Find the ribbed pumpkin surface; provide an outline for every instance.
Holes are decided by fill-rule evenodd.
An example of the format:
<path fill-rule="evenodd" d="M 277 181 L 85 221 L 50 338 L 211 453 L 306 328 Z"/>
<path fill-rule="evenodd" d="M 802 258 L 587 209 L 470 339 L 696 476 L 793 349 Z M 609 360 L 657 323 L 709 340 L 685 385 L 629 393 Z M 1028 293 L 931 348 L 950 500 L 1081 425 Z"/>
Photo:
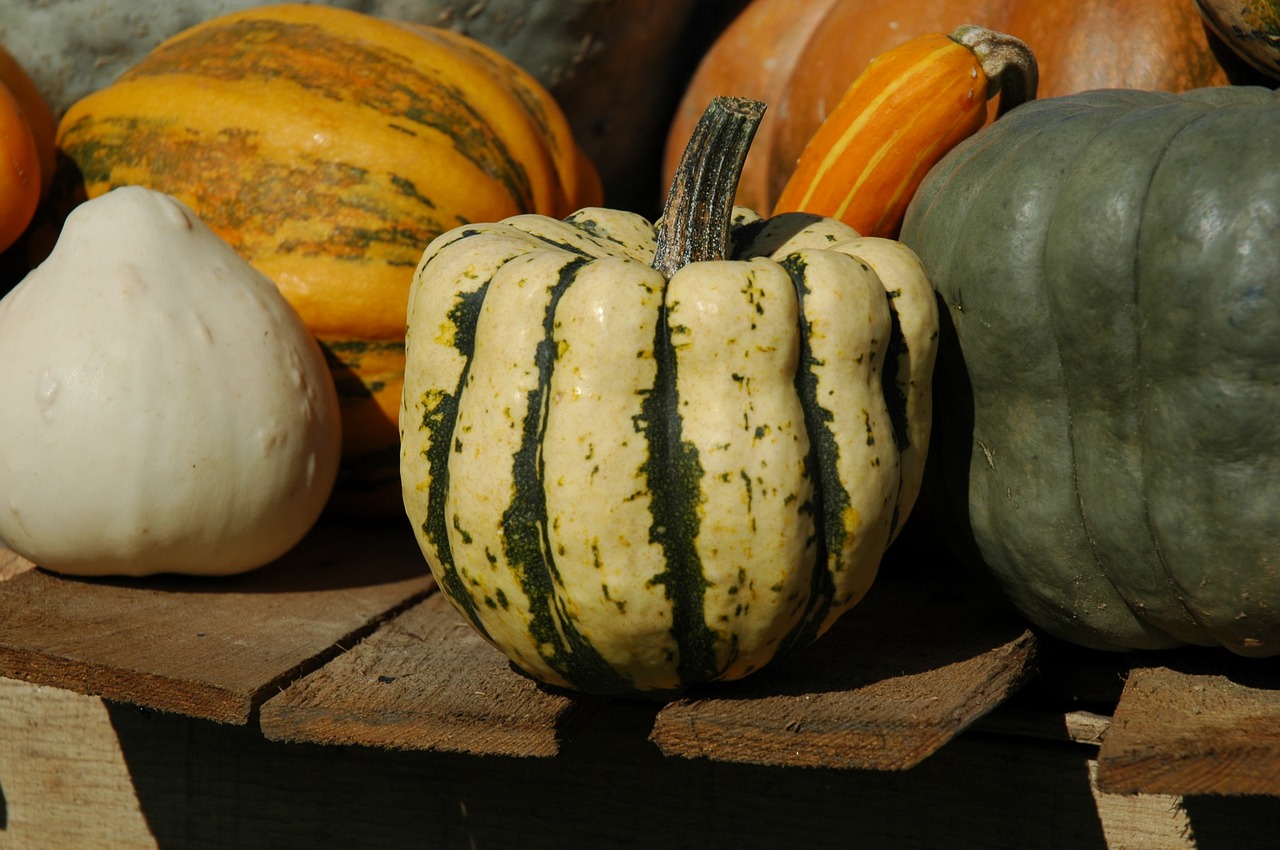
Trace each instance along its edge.
<path fill-rule="evenodd" d="M 543 681 L 595 693 L 677 690 L 704 681 L 739 678 L 816 638 L 867 592 L 884 551 L 916 499 L 929 435 L 930 381 L 938 317 L 932 290 L 913 254 L 896 241 L 861 238 L 841 222 L 804 215 L 761 220 L 744 212 L 734 231 L 732 260 L 689 263 L 667 280 L 654 268 L 655 231 L 637 215 L 586 209 L 561 222 L 534 215 L 458 229 L 437 239 L 426 253 L 411 295 L 402 454 L 406 509 L 444 595 L 520 667 Z"/>
<path fill-rule="evenodd" d="M 1139 90 L 1104 90 L 1044 100 L 1017 108 L 952 151 L 927 177 L 907 213 L 901 237 L 922 259 L 943 303 L 931 501 L 940 520 L 954 528 L 958 550 L 986 564 L 1022 612 L 1050 634 L 1091 647 L 1116 650 L 1219 644 L 1243 656 L 1280 656 L 1280 303 L 1280 94 L 1260 87 L 1227 85 L 1176 95 Z"/>
<path fill-rule="evenodd" d="M 399 24 L 324 6 L 284 5 L 253 9 L 204 22 L 161 44 L 115 84 L 77 102 L 61 120 L 59 144 L 79 169 L 89 198 L 128 183 L 167 192 L 189 204 L 206 223 L 277 284 L 329 352 L 344 401 L 344 466 L 335 498 L 354 510 L 399 511 L 396 418 L 403 376 L 403 337 L 408 287 L 423 249 L 435 236 L 459 224 L 533 211 L 558 216 L 599 200 L 599 184 L 592 166 L 582 157 L 557 106 L 528 74 L 480 44 L 448 31 Z M 346 498 L 373 490 L 386 498 Z"/>

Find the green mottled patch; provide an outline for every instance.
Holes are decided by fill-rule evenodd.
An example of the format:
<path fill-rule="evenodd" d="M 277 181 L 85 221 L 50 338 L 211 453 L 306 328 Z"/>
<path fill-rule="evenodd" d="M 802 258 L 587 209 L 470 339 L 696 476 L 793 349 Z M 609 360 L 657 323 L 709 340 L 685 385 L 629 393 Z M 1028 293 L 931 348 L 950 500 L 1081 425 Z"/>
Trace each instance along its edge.
<path fill-rule="evenodd" d="M 558 348 L 555 336 L 555 312 L 561 297 L 587 260 L 578 256 L 565 264 L 551 290 L 548 306 L 542 322 L 543 334 L 536 347 L 534 363 L 538 376 L 538 385 L 527 393 L 526 414 L 521 425 L 521 443 L 512 460 L 513 496 L 502 518 L 505 556 L 529 603 L 529 632 L 545 662 L 568 681 L 595 693 L 627 693 L 633 686 L 605 661 L 559 601 L 561 582 L 549 536 L 541 447 L 545 435 L 547 399 Z"/>
<path fill-rule="evenodd" d="M 159 47 L 121 77 L 125 81 L 165 75 L 189 75 L 227 81 L 284 81 L 313 94 L 339 101 L 353 94 L 352 69 L 374 69 L 360 77 L 358 95 L 349 101 L 353 110 L 371 110 L 404 124 L 425 126 L 449 136 L 455 148 L 482 171 L 501 182 L 520 209 L 532 209 L 532 191 L 526 171 L 471 102 L 469 95 L 458 83 L 416 68 L 408 57 L 372 42 L 352 39 L 341 32 L 313 24 L 265 20 L 236 20 L 222 26 L 207 27 Z"/>
<path fill-rule="evenodd" d="M 641 470 L 647 482 L 652 516 L 650 541 L 662 547 L 666 567 L 649 581 L 653 585 L 662 586 L 672 606 L 672 634 L 679 648 L 677 674 L 682 682 L 708 681 L 716 677 L 720 668 L 716 652 L 716 633 L 707 625 L 704 614 L 707 585 L 696 543 L 700 528 L 698 506 L 702 500 L 701 485 L 705 472 L 695 445 L 682 439 L 677 386 L 677 363 L 672 337 L 688 330 L 668 324 L 668 307 L 664 307 L 657 323 L 654 347 L 656 367 L 655 388 L 644 397 L 635 425 L 645 436 L 649 449 L 648 459 Z"/>
<path fill-rule="evenodd" d="M 803 505 L 800 510 L 813 513 L 818 547 L 804 614 L 800 623 L 787 638 L 784 649 L 800 649 L 814 640 L 835 595 L 835 586 L 831 575 L 842 568 L 841 564 L 832 562 L 844 549 L 846 531 L 842 516 L 851 503 L 850 497 L 839 477 L 838 464 L 840 453 L 839 441 L 831 426 L 835 416 L 820 401 L 822 394 L 810 343 L 810 325 L 804 309 L 806 298 L 810 291 L 806 278 L 807 267 L 800 255 L 790 255 L 780 262 L 792 279 L 800 302 L 801 342 L 800 360 L 795 379 L 796 388 L 805 416 L 805 426 L 810 440 L 810 454 L 805 462 L 806 472 L 813 478 L 816 503 Z"/>

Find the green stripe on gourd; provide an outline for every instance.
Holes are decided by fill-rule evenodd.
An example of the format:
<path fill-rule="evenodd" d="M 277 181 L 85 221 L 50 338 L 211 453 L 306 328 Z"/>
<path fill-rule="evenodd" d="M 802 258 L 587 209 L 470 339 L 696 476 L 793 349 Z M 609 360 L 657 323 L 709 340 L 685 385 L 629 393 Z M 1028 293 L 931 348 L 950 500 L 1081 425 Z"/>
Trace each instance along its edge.
<path fill-rule="evenodd" d="M 674 194 L 659 228 L 630 213 L 588 208 L 563 221 L 532 215 L 458 229 L 438 238 L 424 253 L 410 298 L 401 454 L 405 506 L 442 591 L 516 666 L 543 682 L 592 693 L 673 692 L 701 682 L 739 678 L 815 640 L 867 591 L 896 526 L 918 489 L 918 465 L 904 460 L 903 441 L 924 452 L 929 424 L 898 428 L 891 408 L 925 412 L 936 325 L 930 286 L 916 263 L 883 270 L 851 250 L 864 241 L 842 224 L 800 216 L 766 222 L 745 214 L 729 234 L 731 185 L 708 196 L 704 189 Z M 738 132 L 759 119 L 757 112 L 728 121 Z M 702 205 L 701 218 L 671 208 L 692 201 Z M 726 155 L 736 176 L 746 145 Z M 897 322 L 893 306 L 925 310 Z M 909 394 L 905 406 L 885 399 L 899 387 Z M 897 376 L 884 375 L 894 351 Z"/>
<path fill-rule="evenodd" d="M 123 81 L 170 75 L 194 75 L 207 80 L 241 83 L 246 81 L 287 82 L 304 90 L 334 93 L 333 77 L 352 68 L 379 68 L 382 73 L 363 78 L 359 99 L 351 105 L 400 118 L 403 131 L 428 128 L 452 138 L 457 149 L 484 172 L 501 181 L 519 208 L 529 208 L 533 205 L 528 176 L 462 91 L 449 81 L 421 73 L 408 58 L 374 43 L 355 43 L 325 26 L 264 19 L 237 21 L 221 27 L 197 29 L 181 40 L 167 41 L 122 76 Z M 263 42 L 271 42 L 278 48 L 270 53 L 260 49 Z M 293 55 L 302 61 L 289 61 Z"/>

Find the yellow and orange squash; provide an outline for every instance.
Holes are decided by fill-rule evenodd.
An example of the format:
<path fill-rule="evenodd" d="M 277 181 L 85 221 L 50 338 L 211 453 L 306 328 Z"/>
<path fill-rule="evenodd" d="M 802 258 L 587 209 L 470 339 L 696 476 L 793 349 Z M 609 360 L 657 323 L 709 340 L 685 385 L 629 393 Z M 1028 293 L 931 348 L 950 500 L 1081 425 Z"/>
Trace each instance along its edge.
<path fill-rule="evenodd" d="M 668 184 L 690 133 L 710 98 L 721 93 L 754 98 L 771 105 L 756 134 L 735 202 L 759 211 L 772 208 L 806 144 L 848 87 L 873 58 L 926 33 L 949 33 L 964 24 L 975 24 L 1022 39 L 1036 55 L 1040 70 L 1039 97 L 1052 97 L 1089 89 L 1119 87 L 1176 91 L 1234 82 L 1232 71 L 1206 33 L 1195 3 L 1184 0 L 1116 0 L 1082 3 L 1075 0 L 933 0 L 910 3 L 893 0 L 751 0 L 702 56 L 673 117 L 666 143 L 662 176 Z"/>
<path fill-rule="evenodd" d="M 878 56 L 857 77 L 810 140 L 774 206 L 773 213 L 809 212 L 843 221 L 864 235 L 895 238 L 914 192 L 930 168 L 955 145 L 981 128 L 987 120 L 988 100 L 999 92 L 1001 113 L 1035 96 L 1039 71 L 1034 55 L 1020 39 L 968 24 L 947 35 L 939 33 L 922 35 Z"/>
<path fill-rule="evenodd" d="M 325 348 L 342 397 L 344 452 L 333 507 L 349 514 L 399 515 L 397 419 L 401 393 L 407 293 L 422 250 L 436 235 L 467 222 L 496 220 L 524 212 L 561 216 L 602 199 L 597 172 L 580 150 L 559 107 L 529 73 L 465 35 L 320 5 L 284 4 L 259 7 L 209 20 L 166 40 L 113 84 L 75 102 L 61 120 L 58 145 L 78 170 L 79 191 L 91 198 L 123 184 L 143 185 L 177 197 L 278 286 Z"/>

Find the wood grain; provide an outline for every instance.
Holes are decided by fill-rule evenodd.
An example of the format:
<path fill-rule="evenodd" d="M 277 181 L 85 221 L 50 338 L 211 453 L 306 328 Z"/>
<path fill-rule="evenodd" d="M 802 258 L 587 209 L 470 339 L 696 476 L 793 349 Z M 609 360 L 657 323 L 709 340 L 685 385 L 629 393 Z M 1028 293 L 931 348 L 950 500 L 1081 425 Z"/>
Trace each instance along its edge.
<path fill-rule="evenodd" d="M 527 850 L 612 850 L 616 848 L 705 848 L 709 850 L 776 850 L 780 848 L 885 848 L 921 850 L 1274 850 L 1280 799 L 1119 795 L 1098 792 L 1089 768 L 1098 748 L 1002 735 L 967 733 L 913 770 L 896 772 L 777 768 L 664 757 L 644 739 L 657 707 L 618 703 L 606 706 L 564 739 L 556 759 L 525 759 L 358 747 L 327 747 L 266 741 L 253 729 L 138 709 L 60 690 L 0 678 L 0 846 L 8 850 L 263 850 L 283 848 L 521 848 Z"/>
<path fill-rule="evenodd" d="M 1188 650 L 1163 656 L 1168 664 L 1133 667 L 1098 755 L 1098 780 L 1100 787 L 1110 792 L 1197 795 L 1215 794 L 1280 796 L 1280 661 L 1237 659 L 1218 651 Z"/>
<path fill-rule="evenodd" d="M 328 744 L 356 744 L 388 748 L 451 751 L 482 755 L 545 757 L 559 752 L 559 728 L 581 700 L 546 689 L 513 669 L 504 655 L 487 643 L 438 592 L 380 627 L 370 638 L 264 703 L 259 720 L 264 736 L 274 740 Z"/>
<path fill-rule="evenodd" d="M 904 770 L 915 766 L 1004 701 L 1034 673 L 1039 638 L 984 585 L 976 584 L 952 562 L 928 549 L 911 552 L 911 557 L 890 559 L 868 596 L 812 646 L 786 661 L 746 679 L 693 693 L 660 711 L 651 738 L 666 755 L 784 766 Z"/>
<path fill-rule="evenodd" d="M 20 574 L 35 568 L 34 564 L 7 547 L 0 540 L 0 583 L 10 579 Z"/>
<path fill-rule="evenodd" d="M 259 705 L 286 683 L 321 664 L 389 616 L 425 597 L 435 587 L 407 526 L 322 522 L 298 547 L 276 563 L 240 576 L 213 578 L 167 576 L 138 579 L 76 579 L 33 568 L 0 584 L 0 675 L 221 722 L 247 723 Z"/>

